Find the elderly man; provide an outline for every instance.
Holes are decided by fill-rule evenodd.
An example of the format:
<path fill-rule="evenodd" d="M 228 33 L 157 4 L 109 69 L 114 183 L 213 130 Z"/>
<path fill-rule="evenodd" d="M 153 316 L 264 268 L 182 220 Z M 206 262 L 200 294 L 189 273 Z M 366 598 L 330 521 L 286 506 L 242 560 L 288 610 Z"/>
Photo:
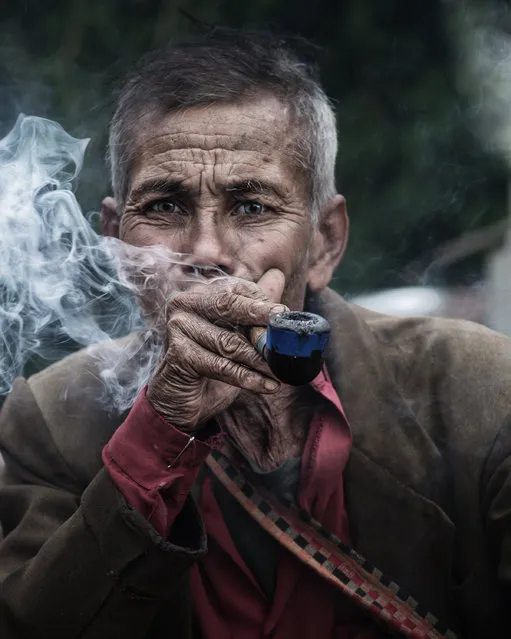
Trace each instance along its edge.
<path fill-rule="evenodd" d="M 0 637 L 9 638 L 172 639 L 241 637 L 366 639 L 394 635 L 421 637 L 493 637 L 511 634 L 511 343 L 505 338 L 477 325 L 436 319 L 393 319 L 349 305 L 327 287 L 345 247 L 348 229 L 344 198 L 335 191 L 336 132 L 333 111 L 312 69 L 289 44 L 269 35 L 222 31 L 151 54 L 141 61 L 122 87 L 111 126 L 110 147 L 114 196 L 103 201 L 102 231 L 137 246 L 163 245 L 186 256 L 182 274 L 200 267 L 205 282 L 171 295 L 166 310 L 164 357 L 128 415 L 113 416 L 100 402 L 101 383 L 90 351 L 75 354 L 28 380 L 18 379 L 1 413 L 0 442 L 5 464 L 0 495 L 0 517 L 5 537 L 0 547 Z M 325 368 L 310 384 L 295 388 L 278 382 L 248 338 L 251 327 L 266 326 L 270 315 L 285 308 L 318 312 L 330 321 L 332 332 Z"/>

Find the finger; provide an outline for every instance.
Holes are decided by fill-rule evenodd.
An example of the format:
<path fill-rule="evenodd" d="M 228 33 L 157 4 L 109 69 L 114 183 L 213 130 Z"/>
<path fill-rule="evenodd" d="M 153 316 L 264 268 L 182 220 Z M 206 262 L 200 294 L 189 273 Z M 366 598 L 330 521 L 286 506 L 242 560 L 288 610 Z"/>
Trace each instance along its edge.
<path fill-rule="evenodd" d="M 238 294 L 234 294 L 230 291 L 222 291 L 208 295 L 191 293 L 176 296 L 169 301 L 168 318 L 180 311 L 196 315 L 207 319 L 213 322 L 228 322 L 235 326 L 266 326 L 270 314 L 288 310 L 283 306 L 272 302 L 249 298 Z"/>
<path fill-rule="evenodd" d="M 280 302 L 282 297 L 285 285 L 285 276 L 279 269 L 273 268 L 265 272 L 259 280 L 257 284 L 266 294 L 271 301 Z M 266 329 L 259 326 L 254 326 L 249 329 L 248 338 L 251 344 L 255 347 L 259 339 Z M 286 307 L 282 307 L 282 311 L 290 310 Z M 272 312 L 281 312 L 280 310 L 274 311 Z"/>
<path fill-rule="evenodd" d="M 285 277 L 282 271 L 273 267 L 264 273 L 257 283 L 257 285 L 265 294 L 270 301 L 277 303 L 281 302 L 282 297 L 285 285 Z"/>
<path fill-rule="evenodd" d="M 208 378 L 226 383 L 234 387 L 259 393 L 275 393 L 279 388 L 279 383 L 274 380 L 231 360 L 211 352 L 187 337 L 183 336 L 179 345 L 179 366 L 192 378 Z"/>
<path fill-rule="evenodd" d="M 172 318 L 172 323 L 180 334 L 176 334 L 176 341 L 181 340 L 183 335 L 200 345 L 211 352 L 255 370 L 268 377 L 274 377 L 266 362 L 244 336 L 239 333 L 220 328 L 196 316 L 180 313 Z"/>
<path fill-rule="evenodd" d="M 227 285 L 233 293 L 252 298 L 280 303 L 285 287 L 285 277 L 282 271 L 276 268 L 272 268 L 265 272 L 257 282 L 252 282 L 236 278 L 219 278 L 216 285 L 223 289 Z"/>
<path fill-rule="evenodd" d="M 270 301 L 264 290 L 255 282 L 239 278 L 229 277 L 221 278 L 208 287 L 210 292 L 220 291 L 229 291 L 233 294 L 240 295 L 246 297 L 263 301 Z"/>
<path fill-rule="evenodd" d="M 257 283 L 247 280 L 230 276 L 215 277 L 205 282 L 198 283 L 194 286 L 186 289 L 186 293 L 197 295 L 208 295 L 216 293 L 226 292 L 264 301 L 269 301 L 269 298 Z"/>

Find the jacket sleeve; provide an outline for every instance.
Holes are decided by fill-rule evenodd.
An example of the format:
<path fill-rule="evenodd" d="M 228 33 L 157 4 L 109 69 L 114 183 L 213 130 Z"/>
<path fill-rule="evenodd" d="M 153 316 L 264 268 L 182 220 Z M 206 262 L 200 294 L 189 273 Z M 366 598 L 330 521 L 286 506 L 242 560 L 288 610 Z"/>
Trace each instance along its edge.
<path fill-rule="evenodd" d="M 76 637 L 87 639 L 141 639 L 147 636 L 159 608 L 173 599 L 184 599 L 190 566 L 206 551 L 206 539 L 200 518 L 192 498 L 188 497 L 167 538 L 163 540 L 145 519 L 125 501 L 105 469 L 101 469 L 88 485 L 81 487 L 57 449 L 27 383 L 19 379 L 0 414 L 0 448 L 5 464 L 0 481 L 0 521 L 4 532 L 0 546 L 0 638 L 7 639 L 33 638 L 72 639 Z"/>
<path fill-rule="evenodd" d="M 486 463 L 483 475 L 483 511 L 485 515 L 485 525 L 488 538 L 491 557 L 496 568 L 498 580 L 507 602 L 507 611 L 511 623 L 511 415 L 505 422 L 496 439 Z"/>
<path fill-rule="evenodd" d="M 214 423 L 193 437 L 187 435 L 164 420 L 148 402 L 145 389 L 140 394 L 130 412 L 103 449 L 102 457 L 104 465 L 115 485 L 131 506 L 141 513 L 159 534 L 164 538 L 182 508 L 200 472 L 203 463 L 211 451 L 210 444 L 215 445 L 222 440 L 222 434 Z"/>

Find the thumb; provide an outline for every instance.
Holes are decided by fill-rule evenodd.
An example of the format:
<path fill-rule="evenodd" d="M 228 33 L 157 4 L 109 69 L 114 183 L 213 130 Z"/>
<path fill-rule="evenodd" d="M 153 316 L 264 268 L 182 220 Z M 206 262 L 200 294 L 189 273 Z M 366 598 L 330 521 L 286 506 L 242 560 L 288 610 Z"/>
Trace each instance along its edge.
<path fill-rule="evenodd" d="M 282 271 L 276 268 L 272 268 L 265 272 L 261 277 L 257 283 L 258 285 L 272 302 L 276 303 L 280 303 L 284 291 L 285 283 L 285 277 Z"/>
<path fill-rule="evenodd" d="M 285 277 L 282 271 L 273 267 L 267 271 L 262 275 L 257 284 L 269 299 L 276 304 L 280 303 L 284 291 L 285 283 Z M 260 355 L 264 357 L 264 347 L 266 340 L 265 338 L 260 346 L 259 344 L 259 338 L 266 333 L 266 328 L 258 327 L 253 327 L 250 331 L 249 339 Z"/>

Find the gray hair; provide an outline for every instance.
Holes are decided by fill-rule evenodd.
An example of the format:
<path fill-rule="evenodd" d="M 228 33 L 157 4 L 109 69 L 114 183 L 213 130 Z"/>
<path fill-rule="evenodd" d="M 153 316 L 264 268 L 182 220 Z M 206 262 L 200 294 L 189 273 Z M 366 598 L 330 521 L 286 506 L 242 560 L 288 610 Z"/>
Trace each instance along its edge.
<path fill-rule="evenodd" d="M 149 115 L 166 115 L 178 110 L 221 103 L 239 103 L 248 98 L 263 94 L 273 95 L 289 110 L 293 130 L 297 131 L 294 159 L 308 181 L 311 212 L 314 219 L 336 192 L 335 177 L 335 165 L 337 152 L 337 131 L 334 111 L 319 81 L 316 65 L 310 58 L 310 45 L 300 38 L 285 38 L 268 33 L 223 29 L 216 29 L 200 38 L 154 51 L 143 57 L 125 80 L 119 92 L 116 109 L 110 125 L 109 156 L 114 194 L 121 208 L 124 206 L 129 186 L 129 176 L 134 155 L 134 139 L 139 121 Z"/>

